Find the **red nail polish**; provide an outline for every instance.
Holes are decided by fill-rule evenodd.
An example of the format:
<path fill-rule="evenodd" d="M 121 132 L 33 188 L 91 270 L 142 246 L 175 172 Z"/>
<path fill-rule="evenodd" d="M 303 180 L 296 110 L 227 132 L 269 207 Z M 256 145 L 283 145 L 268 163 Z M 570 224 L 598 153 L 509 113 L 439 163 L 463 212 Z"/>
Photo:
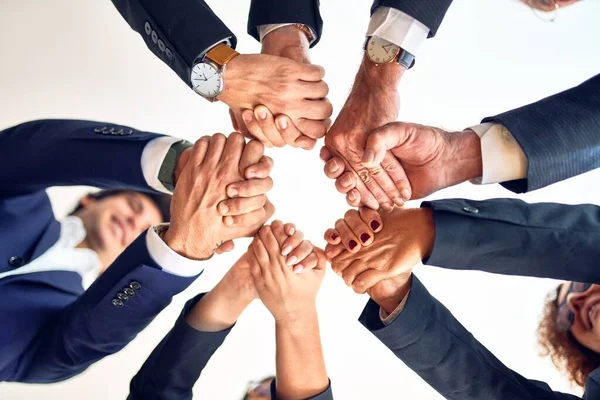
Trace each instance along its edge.
<path fill-rule="evenodd" d="M 353 249 L 358 245 L 356 241 L 352 240 L 350 240 L 349 244 L 349 248 L 352 250 Z"/>
<path fill-rule="evenodd" d="M 365 243 L 370 239 L 370 235 L 366 233 L 362 233 L 360 237 L 360 240 L 364 243 Z"/>
<path fill-rule="evenodd" d="M 378 221 L 374 220 L 370 223 L 371 228 L 375 231 L 376 230 L 380 227 L 380 223 Z"/>
<path fill-rule="evenodd" d="M 337 233 L 333 233 L 331 236 L 332 239 L 335 240 L 339 238 L 339 235 Z"/>

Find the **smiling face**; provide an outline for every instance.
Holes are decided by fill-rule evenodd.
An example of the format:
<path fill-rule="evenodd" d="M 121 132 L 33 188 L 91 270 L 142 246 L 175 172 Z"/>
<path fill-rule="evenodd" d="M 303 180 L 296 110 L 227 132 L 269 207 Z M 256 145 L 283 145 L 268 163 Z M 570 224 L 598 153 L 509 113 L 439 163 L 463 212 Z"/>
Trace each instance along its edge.
<path fill-rule="evenodd" d="M 522 1 L 531 7 L 538 10 L 550 12 L 551 11 L 555 11 L 557 7 L 561 8 L 572 4 L 580 0 L 520 0 Z"/>
<path fill-rule="evenodd" d="M 587 348 L 597 353 L 600 353 L 600 285 L 592 285 L 583 292 L 570 291 L 573 284 L 572 282 L 567 282 L 561 285 L 558 296 L 558 304 L 563 304 L 566 297 L 566 303 L 561 307 L 567 307 L 572 315 L 572 324 L 570 328 L 570 332 L 578 342 Z"/>

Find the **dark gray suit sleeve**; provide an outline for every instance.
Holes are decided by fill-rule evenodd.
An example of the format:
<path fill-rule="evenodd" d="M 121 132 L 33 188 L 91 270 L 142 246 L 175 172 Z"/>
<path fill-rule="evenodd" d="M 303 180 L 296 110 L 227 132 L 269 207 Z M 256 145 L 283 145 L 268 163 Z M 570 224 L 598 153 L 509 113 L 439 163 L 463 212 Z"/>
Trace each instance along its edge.
<path fill-rule="evenodd" d="M 441 24 L 446 13 L 452 2 L 452 0 L 375 0 L 372 7 L 371 12 L 373 13 L 377 7 L 384 6 L 394 8 L 403 12 L 422 23 L 429 28 L 429 37 L 435 36 L 439 27 Z"/>
<path fill-rule="evenodd" d="M 231 328 L 218 332 L 204 332 L 198 331 L 188 325 L 184 318 L 194 305 L 198 303 L 205 294 L 201 294 L 187 302 L 173 328 L 158 345 L 153 351 L 140 370 L 131 381 L 128 400 L 188 400 L 193 398 L 192 390 L 202 371 L 215 351 L 219 348 L 231 330 Z"/>
<path fill-rule="evenodd" d="M 600 257 L 600 207 L 593 205 L 565 205 L 553 203 L 530 204 L 514 199 L 497 199 L 481 201 L 458 199 L 448 199 L 422 203 L 423 207 L 432 207 L 435 226 L 435 241 L 431 256 L 422 261 L 427 264 L 450 269 L 477 270 L 500 274 L 552 278 L 600 284 L 600 270 L 597 265 Z"/>
<path fill-rule="evenodd" d="M 388 327 L 384 326 L 379 317 L 379 306 L 370 299 L 358 320 L 412 370 L 445 398 L 451 400 L 491 400 L 526 399 L 571 400 L 580 398 L 572 395 L 552 391 L 546 383 L 527 379 L 507 367 L 473 337 L 448 310 L 430 294 L 413 274 L 411 290 L 404 309 Z M 599 394 L 596 384 L 584 399 L 596 399 Z"/>
<path fill-rule="evenodd" d="M 504 182 L 503 186 L 512 191 L 520 193 L 537 189 L 600 167 L 600 73 L 580 85 L 532 104 L 492 117 L 485 118 L 482 122 L 493 122 L 505 125 L 518 142 L 527 156 L 529 163 L 526 179 Z"/>
<path fill-rule="evenodd" d="M 331 381 L 329 381 L 329 384 L 327 388 L 322 392 L 312 397 L 305 399 L 308 400 L 333 400 L 333 394 L 331 386 Z M 278 400 L 279 398 L 277 397 L 276 388 L 276 379 L 272 380 L 270 389 L 271 391 L 271 399 L 274 400 Z"/>
<path fill-rule="evenodd" d="M 235 36 L 202 0 L 112 0 L 114 5 L 133 30 L 139 33 L 150 50 L 165 63 L 191 88 L 190 73 L 194 60 L 209 47 L 221 41 L 229 39 L 235 48 L 236 42 Z"/>

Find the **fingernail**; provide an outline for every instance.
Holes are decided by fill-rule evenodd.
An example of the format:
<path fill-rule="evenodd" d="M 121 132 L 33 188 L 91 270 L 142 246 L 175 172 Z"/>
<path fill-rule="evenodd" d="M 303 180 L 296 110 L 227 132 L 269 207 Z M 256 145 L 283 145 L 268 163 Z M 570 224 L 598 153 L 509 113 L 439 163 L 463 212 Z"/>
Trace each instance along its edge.
<path fill-rule="evenodd" d="M 287 265 L 290 266 L 294 265 L 298 261 L 297 257 L 293 256 L 292 256 L 288 258 L 286 262 Z"/>
<path fill-rule="evenodd" d="M 295 228 L 291 227 L 289 229 L 289 233 L 290 237 L 292 234 L 293 236 L 295 232 Z"/>
<path fill-rule="evenodd" d="M 404 201 L 403 199 L 399 197 L 395 197 L 393 200 L 396 205 L 400 207 L 402 207 L 404 205 Z"/>
<path fill-rule="evenodd" d="M 292 250 L 293 249 L 292 246 L 289 245 L 285 247 L 282 251 L 282 255 L 287 256 Z"/>
<path fill-rule="evenodd" d="M 253 178 L 256 176 L 256 172 L 253 170 L 251 170 L 247 172 L 248 177 Z"/>
<path fill-rule="evenodd" d="M 220 206 L 220 210 L 221 214 L 226 214 L 229 210 L 229 208 L 227 204 L 225 203 L 221 203 Z"/>
<path fill-rule="evenodd" d="M 303 265 L 299 264 L 295 266 L 294 265 L 293 272 L 297 274 L 298 274 L 302 272 L 304 268 Z"/>
<path fill-rule="evenodd" d="M 287 119 L 283 118 L 276 121 L 277 123 L 278 128 L 283 130 L 287 129 L 288 125 L 288 123 Z"/>
<path fill-rule="evenodd" d="M 234 187 L 231 187 L 229 191 L 230 192 L 230 196 L 233 197 L 238 195 L 238 189 Z"/>
<path fill-rule="evenodd" d="M 358 245 L 356 241 L 352 240 L 350 240 L 349 244 L 349 248 L 352 250 L 353 249 Z"/>
<path fill-rule="evenodd" d="M 380 205 L 382 206 L 381 207 L 384 211 L 389 212 L 393 211 L 393 206 L 392 206 L 388 203 L 384 203 Z"/>
<path fill-rule="evenodd" d="M 339 166 L 335 160 L 331 160 L 333 161 L 329 164 L 328 168 L 330 172 L 334 172 L 338 170 L 339 168 Z"/>
<path fill-rule="evenodd" d="M 356 200 L 356 196 L 354 192 L 350 192 L 348 195 L 348 199 L 352 202 L 354 202 Z"/>
<path fill-rule="evenodd" d="M 374 232 L 376 230 L 381 226 L 379 222 L 375 220 L 372 220 L 370 224 L 371 227 Z"/>
<path fill-rule="evenodd" d="M 362 233 L 360 237 L 360 240 L 364 243 L 365 243 L 370 239 L 370 235 L 366 233 Z"/>
<path fill-rule="evenodd" d="M 331 236 L 331 237 L 333 240 L 337 240 L 339 237 L 339 235 L 335 233 L 334 232 Z"/>
<path fill-rule="evenodd" d="M 410 200 L 411 196 L 411 193 L 409 189 L 403 189 L 401 192 L 401 194 L 404 200 L 406 201 Z"/>
<path fill-rule="evenodd" d="M 341 180 L 340 182 L 343 187 L 347 187 L 351 185 L 352 183 L 352 178 L 348 176 L 344 176 Z"/>
<path fill-rule="evenodd" d="M 242 116 L 244 121 L 248 122 L 252 121 L 252 114 L 249 112 L 245 113 L 244 112 Z"/>
<path fill-rule="evenodd" d="M 261 109 L 257 111 L 258 118 L 263 120 L 266 119 L 267 115 L 266 111 L 262 109 Z"/>
<path fill-rule="evenodd" d="M 369 150 L 365 150 L 363 154 L 362 161 L 363 164 L 370 164 L 373 162 L 374 158 L 374 154 L 373 152 Z"/>
<path fill-rule="evenodd" d="M 224 221 L 225 225 L 230 226 L 232 226 L 234 223 L 233 218 L 230 216 L 226 216 L 225 218 L 224 216 Z"/>

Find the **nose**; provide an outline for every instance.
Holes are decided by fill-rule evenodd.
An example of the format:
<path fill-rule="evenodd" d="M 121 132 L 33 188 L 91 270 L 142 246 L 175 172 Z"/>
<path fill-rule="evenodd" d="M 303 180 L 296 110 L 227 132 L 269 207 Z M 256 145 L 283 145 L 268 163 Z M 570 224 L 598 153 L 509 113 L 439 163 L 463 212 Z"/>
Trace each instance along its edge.
<path fill-rule="evenodd" d="M 570 293 L 567 298 L 567 305 L 572 312 L 577 313 L 583 308 L 584 303 L 587 296 L 587 292 L 582 292 L 584 293 Z"/>

